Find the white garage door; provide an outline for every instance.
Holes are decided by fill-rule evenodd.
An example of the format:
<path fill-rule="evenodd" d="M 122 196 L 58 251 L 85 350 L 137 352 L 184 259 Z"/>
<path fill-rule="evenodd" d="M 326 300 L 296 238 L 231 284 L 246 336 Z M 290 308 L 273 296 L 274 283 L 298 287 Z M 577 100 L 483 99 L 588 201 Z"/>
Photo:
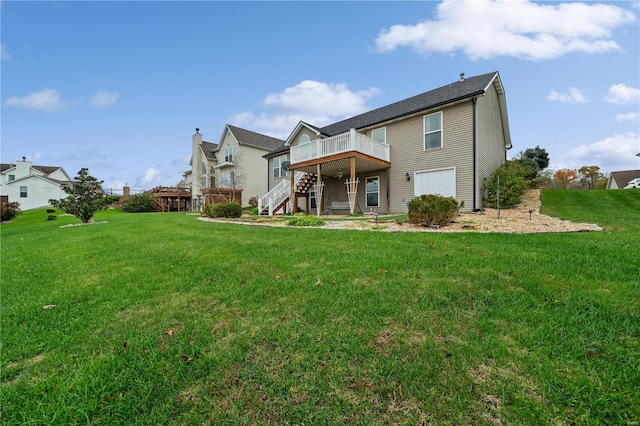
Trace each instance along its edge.
<path fill-rule="evenodd" d="M 454 168 L 420 172 L 415 173 L 414 195 L 417 196 L 424 194 L 438 194 L 447 197 L 456 197 L 456 185 L 455 168 Z"/>

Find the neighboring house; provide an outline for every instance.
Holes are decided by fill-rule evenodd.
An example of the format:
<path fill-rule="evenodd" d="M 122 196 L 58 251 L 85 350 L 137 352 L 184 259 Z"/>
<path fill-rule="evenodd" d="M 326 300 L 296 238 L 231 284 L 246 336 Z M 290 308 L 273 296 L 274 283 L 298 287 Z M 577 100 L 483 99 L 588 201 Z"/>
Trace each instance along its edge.
<path fill-rule="evenodd" d="M 640 170 L 629 170 L 625 171 L 619 171 L 611 172 L 608 180 L 606 189 L 620 189 L 624 188 L 633 180 L 640 177 Z"/>
<path fill-rule="evenodd" d="M 269 192 L 258 200 L 261 212 L 271 214 L 294 210 L 301 210 L 319 214 L 327 212 L 397 214 L 406 213 L 408 201 L 422 194 L 437 194 L 454 197 L 464 204 L 463 211 L 475 211 L 482 207 L 482 181 L 506 161 L 506 151 L 511 148 L 511 143 L 504 88 L 498 72 L 466 78 L 461 73 L 459 81 L 324 127 L 317 127 L 300 121 L 283 145 L 265 155 L 269 165 Z M 292 186 L 296 194 L 291 201 Z"/>
<path fill-rule="evenodd" d="M 66 198 L 67 194 L 63 191 L 63 187 L 71 184 L 71 179 L 62 167 L 42 166 L 34 165 L 24 157 L 14 164 L 0 164 L 0 184 L 2 201 L 18 202 L 21 210 L 27 210 L 50 205 L 49 200 Z"/>
<path fill-rule="evenodd" d="M 269 189 L 265 178 L 266 166 L 263 155 L 282 145 L 285 141 L 226 124 L 218 143 L 204 142 L 198 128 L 192 139 L 192 146 L 191 171 L 185 174 L 185 182 L 190 182 L 192 191 L 192 210 L 200 210 L 207 201 L 207 195 L 214 193 L 224 193 L 229 194 L 230 199 L 236 199 L 244 206 L 249 206 L 249 199 L 265 193 Z"/>

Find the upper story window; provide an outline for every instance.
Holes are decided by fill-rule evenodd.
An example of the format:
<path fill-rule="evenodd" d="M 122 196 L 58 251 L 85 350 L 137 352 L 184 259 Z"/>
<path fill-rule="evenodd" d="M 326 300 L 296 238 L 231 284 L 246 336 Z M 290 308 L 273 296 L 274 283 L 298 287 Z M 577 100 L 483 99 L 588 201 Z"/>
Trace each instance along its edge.
<path fill-rule="evenodd" d="M 438 112 L 436 113 L 424 116 L 424 150 L 434 149 L 442 147 L 442 112 Z"/>
<path fill-rule="evenodd" d="M 298 140 L 298 144 L 302 144 L 310 141 L 310 139 L 309 135 L 305 134 L 304 134 L 300 136 Z"/>
<path fill-rule="evenodd" d="M 11 174 L 9 174 L 8 177 L 8 181 L 12 181 L 15 180 L 15 175 Z"/>
<path fill-rule="evenodd" d="M 282 167 L 282 165 L 286 160 L 287 162 L 287 156 L 286 154 L 274 158 L 273 161 L 273 177 L 275 178 L 279 178 L 284 177 L 287 175 L 287 171 Z"/>
<path fill-rule="evenodd" d="M 206 164 L 203 161 L 201 164 L 201 172 L 202 174 L 206 174 L 207 172 Z"/>
<path fill-rule="evenodd" d="M 226 148 L 224 153 L 225 155 L 225 161 L 228 162 L 233 162 L 233 147 L 230 147 Z"/>
<path fill-rule="evenodd" d="M 382 143 L 386 143 L 386 127 L 381 127 L 383 128 L 378 128 L 373 130 L 372 133 L 372 139 Z"/>
<path fill-rule="evenodd" d="M 23 198 L 27 198 L 28 194 L 28 190 L 27 186 L 20 186 L 20 197 Z"/>

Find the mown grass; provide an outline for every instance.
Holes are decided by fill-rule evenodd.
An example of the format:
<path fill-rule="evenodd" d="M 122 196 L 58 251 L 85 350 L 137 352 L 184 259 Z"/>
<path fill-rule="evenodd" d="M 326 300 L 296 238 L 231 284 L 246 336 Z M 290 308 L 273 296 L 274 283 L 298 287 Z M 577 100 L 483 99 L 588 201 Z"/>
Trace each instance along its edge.
<path fill-rule="evenodd" d="M 604 225 L 606 231 L 589 233 L 517 235 L 487 234 L 388 233 L 251 226 L 204 222 L 185 214 L 126 214 L 111 210 L 95 216 L 106 224 L 59 228 L 77 220 L 67 217 L 47 222 L 45 211 L 29 211 L 1 227 L 2 281 L 1 414 L 2 424 L 617 424 L 636 424 L 640 419 L 640 265 L 637 248 L 640 225 L 640 191 L 542 191 L 543 213 Z"/>

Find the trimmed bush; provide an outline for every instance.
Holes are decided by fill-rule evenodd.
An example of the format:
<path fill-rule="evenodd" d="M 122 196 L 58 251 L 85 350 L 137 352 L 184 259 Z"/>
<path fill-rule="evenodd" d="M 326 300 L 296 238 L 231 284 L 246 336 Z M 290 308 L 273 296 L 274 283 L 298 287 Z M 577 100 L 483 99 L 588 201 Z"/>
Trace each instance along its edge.
<path fill-rule="evenodd" d="M 249 199 L 248 204 L 253 207 L 257 207 L 258 205 L 258 197 L 256 196 L 254 196 Z"/>
<path fill-rule="evenodd" d="M 143 193 L 141 194 L 136 194 L 130 197 L 125 203 L 123 207 L 123 211 L 131 213 L 140 212 L 151 212 L 155 211 L 155 204 L 152 195 L 147 193 Z"/>
<path fill-rule="evenodd" d="M 46 211 L 46 213 L 51 214 L 55 213 L 56 211 L 55 209 L 51 208 L 47 208 Z"/>
<path fill-rule="evenodd" d="M 286 226 L 323 226 L 325 223 L 324 219 L 320 218 L 321 217 L 307 215 L 304 213 L 296 213 L 293 218 L 286 221 Z"/>
<path fill-rule="evenodd" d="M 53 220 L 57 220 L 57 216 L 55 215 L 48 215 L 47 220 L 49 221 Z"/>
<path fill-rule="evenodd" d="M 235 202 L 221 202 L 223 203 L 210 204 L 205 207 L 205 215 L 212 218 L 218 218 L 222 217 L 227 218 L 236 218 L 241 217 L 242 213 L 242 209 L 241 205 Z"/>
<path fill-rule="evenodd" d="M 22 212 L 19 208 L 19 202 L 2 202 L 0 205 L 0 221 L 4 222 L 5 221 L 9 221 L 13 219 L 18 216 Z"/>
<path fill-rule="evenodd" d="M 432 194 L 423 194 L 410 201 L 408 205 L 408 221 L 412 224 L 438 228 L 449 224 L 453 219 L 459 215 L 459 211 L 463 204 L 459 204 L 455 198 Z"/>
<path fill-rule="evenodd" d="M 499 189 L 499 204 L 501 208 L 510 208 L 520 204 L 521 199 L 527 188 L 527 182 L 526 177 L 531 171 L 519 161 L 509 160 L 494 172 L 489 179 L 485 179 L 483 183 L 484 192 L 483 197 L 483 206 L 497 209 L 498 193 Z M 498 176 L 501 182 L 498 189 Z"/>

